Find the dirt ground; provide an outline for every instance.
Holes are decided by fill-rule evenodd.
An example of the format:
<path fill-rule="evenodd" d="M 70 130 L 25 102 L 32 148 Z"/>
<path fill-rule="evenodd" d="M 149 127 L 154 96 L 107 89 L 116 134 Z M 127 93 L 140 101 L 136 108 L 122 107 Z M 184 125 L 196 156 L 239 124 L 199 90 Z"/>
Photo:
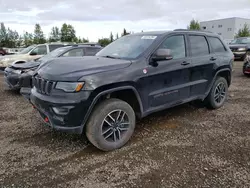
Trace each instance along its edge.
<path fill-rule="evenodd" d="M 134 135 L 129 143 L 121 149 L 113 152 L 102 152 L 90 145 L 84 136 L 70 135 L 53 131 L 44 125 L 37 113 L 25 99 L 17 93 L 4 89 L 3 73 L 0 77 L 0 187 L 86 187 L 90 188 L 99 187 L 103 188 L 116 187 L 141 187 L 145 188 L 172 187 L 250 187 L 250 79 L 242 75 L 242 62 L 235 62 L 235 68 L 232 86 L 230 88 L 230 94 L 227 102 L 223 108 L 214 111 L 203 108 L 199 108 L 188 104 L 151 115 L 137 123 L 137 127 Z"/>

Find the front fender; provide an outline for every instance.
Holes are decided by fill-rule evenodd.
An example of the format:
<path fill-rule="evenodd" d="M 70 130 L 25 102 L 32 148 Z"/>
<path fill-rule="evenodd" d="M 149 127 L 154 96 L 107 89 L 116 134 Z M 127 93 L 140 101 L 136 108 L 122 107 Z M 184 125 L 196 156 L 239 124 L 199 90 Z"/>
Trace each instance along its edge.
<path fill-rule="evenodd" d="M 140 96 L 139 95 L 139 94 L 136 89 L 132 86 L 120 86 L 122 87 L 117 87 L 106 90 L 103 91 L 97 94 L 94 98 L 86 114 L 82 123 L 82 125 L 85 125 L 92 111 L 98 100 L 101 97 L 108 94 L 112 94 L 113 92 L 118 91 L 130 89 L 134 92 L 139 104 L 140 108 L 141 115 L 143 112 L 143 107 Z"/>

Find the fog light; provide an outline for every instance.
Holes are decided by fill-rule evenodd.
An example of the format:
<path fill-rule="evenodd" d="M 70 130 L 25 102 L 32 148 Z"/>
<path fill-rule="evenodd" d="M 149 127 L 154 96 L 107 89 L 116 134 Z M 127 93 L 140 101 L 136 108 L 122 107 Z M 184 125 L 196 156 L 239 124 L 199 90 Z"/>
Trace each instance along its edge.
<path fill-rule="evenodd" d="M 67 115 L 72 107 L 68 106 L 70 107 L 52 107 L 53 110 L 56 114 L 61 115 Z"/>

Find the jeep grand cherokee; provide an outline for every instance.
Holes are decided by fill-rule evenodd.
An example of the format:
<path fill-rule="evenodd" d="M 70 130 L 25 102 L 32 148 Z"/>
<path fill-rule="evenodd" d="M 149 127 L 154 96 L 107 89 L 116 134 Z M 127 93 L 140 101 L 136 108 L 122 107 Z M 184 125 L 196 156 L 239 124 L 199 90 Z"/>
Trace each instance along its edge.
<path fill-rule="evenodd" d="M 95 56 L 89 57 L 56 59 L 39 69 L 33 76 L 34 86 L 31 91 L 30 101 L 38 111 L 45 122 L 54 129 L 81 134 L 85 132 L 90 142 L 98 148 L 105 151 L 113 150 L 124 146 L 132 136 L 136 123 L 136 118 L 142 118 L 154 112 L 199 99 L 213 109 L 220 108 L 226 100 L 231 80 L 233 54 L 229 48 L 218 35 L 212 33 L 183 30 L 176 30 L 168 32 L 161 31 L 157 32 L 146 32 L 124 36 L 109 45 L 100 51 Z"/>

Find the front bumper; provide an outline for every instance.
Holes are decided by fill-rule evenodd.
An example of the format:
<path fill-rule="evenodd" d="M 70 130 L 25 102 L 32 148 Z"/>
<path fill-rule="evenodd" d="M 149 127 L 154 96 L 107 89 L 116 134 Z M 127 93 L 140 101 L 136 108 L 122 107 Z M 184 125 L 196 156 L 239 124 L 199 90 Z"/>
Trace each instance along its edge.
<path fill-rule="evenodd" d="M 16 70 L 7 67 L 4 71 L 4 76 L 6 85 L 11 89 L 20 89 L 22 87 L 31 87 L 32 85 L 32 71 L 30 71 L 26 73 L 20 73 L 20 74 L 13 72 Z"/>
<path fill-rule="evenodd" d="M 245 57 L 246 53 L 246 51 L 242 51 L 240 52 L 233 52 L 235 59 L 241 59 Z"/>
<path fill-rule="evenodd" d="M 58 95 L 50 96 L 41 94 L 37 91 L 35 87 L 31 89 L 30 102 L 36 110 L 37 109 L 44 122 L 52 128 L 61 131 L 70 133 L 81 134 L 83 130 L 84 124 L 83 126 L 83 121 L 86 115 L 90 105 L 89 98 L 91 91 L 84 91 L 77 93 L 62 93 Z"/>
<path fill-rule="evenodd" d="M 243 65 L 243 73 L 246 74 L 250 74 L 250 62 L 245 62 Z"/>

